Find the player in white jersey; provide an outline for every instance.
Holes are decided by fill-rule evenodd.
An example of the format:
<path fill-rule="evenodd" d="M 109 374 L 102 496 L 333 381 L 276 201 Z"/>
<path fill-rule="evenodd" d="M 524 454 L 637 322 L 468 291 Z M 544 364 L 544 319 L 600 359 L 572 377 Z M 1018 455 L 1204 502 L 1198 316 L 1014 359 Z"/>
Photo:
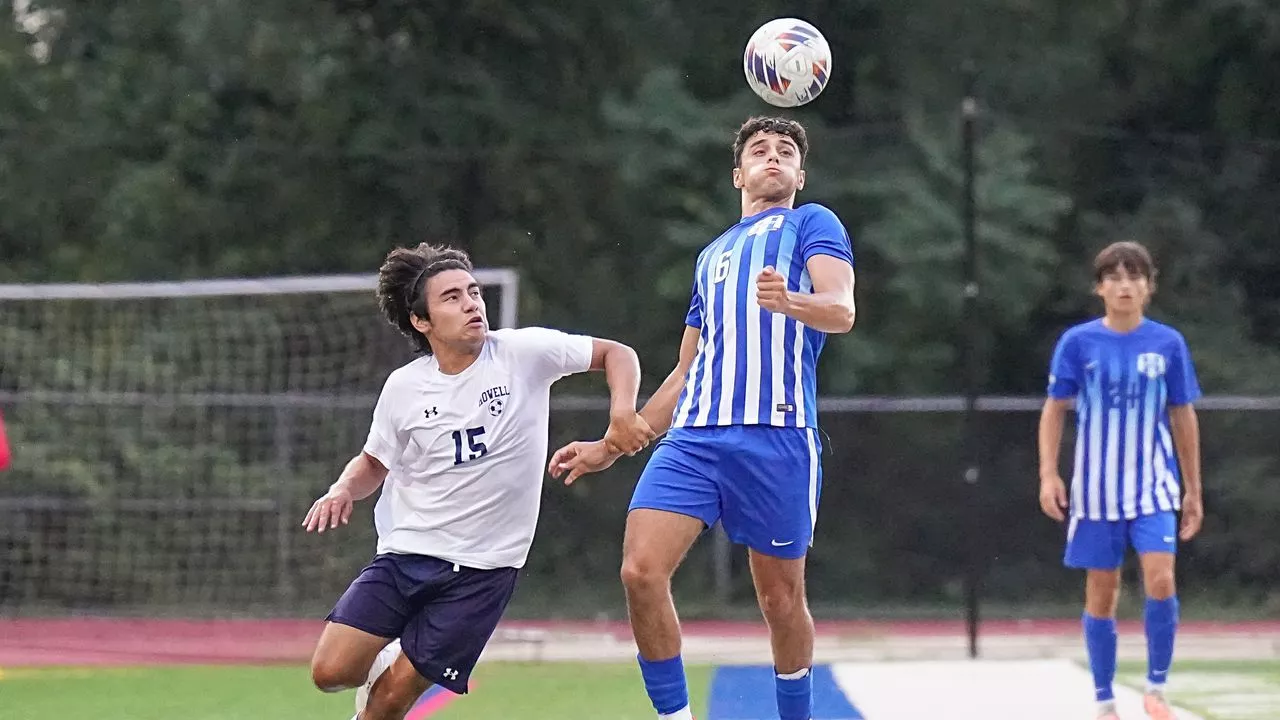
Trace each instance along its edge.
<path fill-rule="evenodd" d="M 1087 571 L 1083 628 L 1099 706 L 1098 717 L 1117 720 L 1113 691 L 1117 646 L 1115 617 L 1125 552 L 1131 545 L 1140 557 L 1146 599 L 1144 617 L 1148 648 L 1148 685 L 1144 701 L 1148 716 L 1160 720 L 1175 718 L 1163 694 L 1170 667 L 1179 612 L 1175 583 L 1176 539 L 1189 540 L 1199 531 L 1203 517 L 1198 422 L 1193 403 L 1201 394 L 1186 341 L 1175 329 L 1145 317 L 1145 308 L 1155 286 L 1156 270 L 1147 249 L 1134 242 L 1120 242 L 1106 248 L 1094 259 L 1095 291 L 1104 301 L 1105 317 L 1072 327 L 1062 336 L 1055 349 L 1039 431 L 1041 509 L 1054 520 L 1069 522 L 1064 564 Z M 1074 404 L 1076 418 L 1074 463 L 1070 493 L 1059 474 L 1059 455 L 1065 415 Z M 1175 513 L 1181 507 L 1181 528 Z"/>
<path fill-rule="evenodd" d="M 813 624 L 805 596 L 805 557 L 811 544 L 821 488 L 820 444 L 817 431 L 816 364 L 827 334 L 849 332 L 855 317 L 852 242 L 832 211 L 815 203 L 794 207 L 796 193 L 804 187 L 807 138 L 800 124 L 783 118 L 751 118 L 738 130 L 733 147 L 733 183 L 741 192 L 741 219 L 702 251 L 696 263 L 693 295 L 676 367 L 640 413 L 654 430 L 666 433 L 637 483 L 627 518 L 621 574 L 647 692 L 659 717 L 680 720 L 691 718 L 681 654 L 681 637 L 669 581 L 696 537 L 719 520 L 731 540 L 748 546 L 755 589 L 772 639 L 778 712 L 781 720 L 809 720 L 812 713 Z M 568 473 L 567 482 L 611 464 L 616 456 L 602 442 L 569 444 L 552 456 L 552 474 Z"/>
<path fill-rule="evenodd" d="M 384 316 L 411 339 L 423 356 L 390 373 L 377 403 L 367 440 L 326 494 L 315 502 L 302 524 L 320 533 L 347 523 L 354 503 L 383 488 L 376 510 L 377 554 L 338 601 L 319 640 L 312 662 L 312 679 L 321 690 L 333 692 L 370 683 L 366 707 L 356 709 L 359 720 L 400 720 L 432 683 L 459 694 L 467 692 L 468 677 L 504 611 L 531 546 L 538 516 L 548 440 L 550 386 L 561 377 L 590 370 L 604 370 L 611 395 L 611 422 L 605 439 L 617 452 L 638 453 L 654 435 L 635 410 L 640 370 L 635 351 L 619 343 L 540 328 L 489 330 L 482 296 L 467 256 L 462 251 L 425 245 L 392 251 L 380 269 L 378 293 Z M 399 651 L 379 652 L 399 638 Z"/>

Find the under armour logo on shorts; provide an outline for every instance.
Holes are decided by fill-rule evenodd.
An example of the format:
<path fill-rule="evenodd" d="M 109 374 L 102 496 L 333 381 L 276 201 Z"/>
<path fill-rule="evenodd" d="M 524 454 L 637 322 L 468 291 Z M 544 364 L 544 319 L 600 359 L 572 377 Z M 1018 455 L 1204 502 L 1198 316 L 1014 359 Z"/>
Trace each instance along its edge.
<path fill-rule="evenodd" d="M 456 680 L 459 674 L 457 670 L 450 668 L 446 668 L 442 674 L 445 679 L 452 680 Z"/>

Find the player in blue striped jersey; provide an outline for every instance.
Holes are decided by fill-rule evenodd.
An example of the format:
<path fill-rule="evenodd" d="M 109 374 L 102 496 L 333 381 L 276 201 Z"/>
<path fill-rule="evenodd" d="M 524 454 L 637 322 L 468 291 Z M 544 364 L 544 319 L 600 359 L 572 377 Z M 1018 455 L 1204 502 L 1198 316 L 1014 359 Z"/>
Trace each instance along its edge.
<path fill-rule="evenodd" d="M 805 184 L 803 162 L 809 146 L 802 125 L 782 118 L 751 118 L 739 129 L 734 144 L 733 183 L 741 192 L 741 218 L 699 253 L 678 364 L 640 413 L 655 432 L 669 431 L 657 446 L 634 491 L 625 530 L 622 573 L 642 674 L 651 700 L 661 719 L 688 720 L 690 715 L 677 616 L 670 593 L 670 578 L 696 538 L 719 520 L 732 541 L 747 545 L 758 599 L 771 634 L 779 714 L 782 720 L 809 720 L 812 710 L 810 675 L 815 632 L 805 598 L 804 559 L 812 539 L 821 486 L 820 445 L 817 432 L 816 367 L 827 334 L 851 331 L 855 313 L 852 245 L 842 224 L 830 210 L 815 203 L 794 207 L 795 195 Z M 569 472 L 566 482 L 611 465 L 618 455 L 600 443 L 572 443 L 554 454 L 549 468 L 554 476 Z"/>
<path fill-rule="evenodd" d="M 1198 422 L 1193 404 L 1201 394 L 1188 348 L 1183 336 L 1171 327 L 1144 317 L 1157 272 L 1146 248 L 1134 242 L 1119 242 L 1104 249 L 1094 261 L 1096 292 L 1104 301 L 1105 317 L 1071 327 L 1059 340 L 1051 363 L 1048 392 L 1039 427 L 1041 509 L 1054 520 L 1068 521 L 1065 565 L 1087 571 L 1083 627 L 1101 718 L 1115 720 L 1114 682 L 1117 646 L 1115 616 L 1125 550 L 1132 545 L 1140 559 L 1146 595 L 1145 618 L 1149 667 L 1145 706 L 1149 716 L 1161 720 L 1175 718 L 1164 697 L 1178 619 L 1174 569 L 1177 539 L 1189 540 L 1198 532 L 1203 518 Z M 1074 403 L 1077 429 L 1070 491 L 1059 475 L 1059 454 L 1065 415 Z M 1175 513 L 1181 507 L 1181 528 Z"/>

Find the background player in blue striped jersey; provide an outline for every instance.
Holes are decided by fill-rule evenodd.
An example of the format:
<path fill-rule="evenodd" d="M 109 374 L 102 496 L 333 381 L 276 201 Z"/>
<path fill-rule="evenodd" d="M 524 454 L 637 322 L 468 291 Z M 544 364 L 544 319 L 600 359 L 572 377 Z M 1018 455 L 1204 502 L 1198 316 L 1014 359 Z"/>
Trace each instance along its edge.
<path fill-rule="evenodd" d="M 1105 317 L 1072 327 L 1059 339 L 1051 364 L 1048 392 L 1039 427 L 1041 509 L 1060 522 L 1070 513 L 1064 564 L 1087 571 L 1084 634 L 1099 703 L 1099 718 L 1116 719 L 1113 691 L 1117 646 L 1115 618 L 1124 553 L 1131 545 L 1140 557 L 1146 600 L 1144 616 L 1149 658 L 1148 686 L 1144 702 L 1148 716 L 1159 720 L 1174 719 L 1163 693 L 1171 662 L 1178 614 L 1174 567 L 1177 539 L 1189 540 L 1199 531 L 1203 518 L 1198 420 L 1192 403 L 1201 395 L 1187 343 L 1178 331 L 1143 316 L 1155 285 L 1156 270 L 1147 249 L 1134 242 L 1120 242 L 1105 248 L 1094 261 L 1096 292 L 1104 301 Z M 1077 423 L 1070 497 L 1059 472 L 1059 453 L 1065 414 L 1074 402 Z M 1181 507 L 1181 529 L 1174 513 Z"/>
<path fill-rule="evenodd" d="M 696 262 L 693 293 L 677 365 L 640 413 L 655 432 L 669 431 L 655 450 L 634 491 L 626 526 L 621 573 L 645 686 L 660 718 L 690 719 L 679 626 L 670 591 L 670 578 L 698 535 L 719 520 L 732 541 L 749 546 L 750 566 L 760 606 L 770 631 L 777 681 L 777 703 L 781 720 L 808 720 L 811 715 L 811 676 L 814 631 L 805 596 L 805 556 L 812 540 L 821 486 L 820 445 L 817 432 L 816 365 L 827 334 L 849 332 L 855 316 L 852 245 L 842 224 L 829 209 L 812 203 L 793 209 L 796 193 L 804 187 L 807 137 L 801 124 L 782 118 L 751 118 L 739 129 L 734 144 L 733 184 L 741 190 L 741 218 L 702 251 Z M 571 443 L 551 458 L 551 474 L 569 473 L 566 482 L 611 465 L 618 455 L 600 441 Z"/>

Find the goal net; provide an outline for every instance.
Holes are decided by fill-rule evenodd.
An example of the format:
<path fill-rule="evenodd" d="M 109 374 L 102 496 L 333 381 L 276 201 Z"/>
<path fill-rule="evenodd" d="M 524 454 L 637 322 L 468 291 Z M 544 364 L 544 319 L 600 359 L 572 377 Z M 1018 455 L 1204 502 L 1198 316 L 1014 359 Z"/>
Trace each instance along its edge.
<path fill-rule="evenodd" d="M 299 527 L 305 510 L 362 444 L 376 397 L 388 372 L 413 357 L 407 340 L 381 318 L 375 297 L 376 276 L 336 276 L 104 285 L 0 285 L 0 401 L 13 451 L 12 468 L 0 476 L 0 614 L 103 613 L 161 615 L 295 614 L 329 605 L 374 549 L 369 506 L 361 506 L 344 532 L 309 536 Z M 518 275 L 509 269 L 477 270 L 495 328 L 516 325 Z"/>

